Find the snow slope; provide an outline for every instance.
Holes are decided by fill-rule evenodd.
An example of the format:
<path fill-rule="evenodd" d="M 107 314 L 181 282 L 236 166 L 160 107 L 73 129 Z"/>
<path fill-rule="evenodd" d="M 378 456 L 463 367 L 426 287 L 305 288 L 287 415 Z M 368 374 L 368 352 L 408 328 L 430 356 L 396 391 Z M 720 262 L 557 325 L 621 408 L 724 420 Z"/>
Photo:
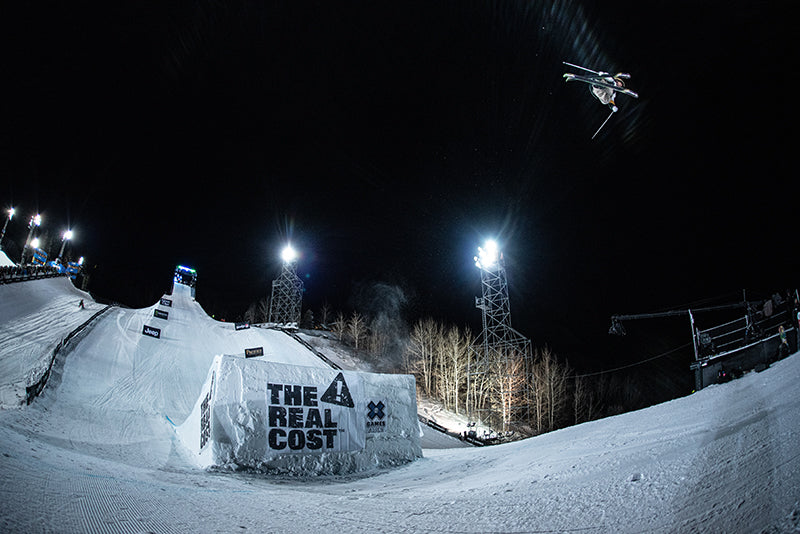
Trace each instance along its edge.
<path fill-rule="evenodd" d="M 0 285 L 0 407 L 18 406 L 25 398 L 25 388 L 37 382 L 48 367 L 52 351 L 64 337 L 104 307 L 94 301 L 88 293 L 78 290 L 67 277 L 57 277 L 18 283 Z M 79 308 L 78 303 L 84 301 L 84 309 Z"/>
<path fill-rule="evenodd" d="M 0 411 L 0 532 L 310 532 L 314 531 L 369 532 L 800 532 L 800 359 L 795 354 L 764 371 L 651 408 L 585 424 L 510 444 L 484 448 L 424 449 L 424 459 L 370 476 L 309 479 L 276 478 L 252 473 L 208 472 L 190 466 L 166 417 L 178 424 L 192 407 L 214 353 L 231 353 L 268 342 L 259 328 L 235 333 L 233 325 L 211 321 L 188 295 L 177 293 L 160 341 L 140 335 L 144 324 L 156 325 L 151 309 L 110 311 L 61 358 L 43 395 L 25 409 Z M 275 331 L 274 343 L 290 343 L 272 356 L 297 362 L 307 356 L 292 351 L 290 337 Z"/>

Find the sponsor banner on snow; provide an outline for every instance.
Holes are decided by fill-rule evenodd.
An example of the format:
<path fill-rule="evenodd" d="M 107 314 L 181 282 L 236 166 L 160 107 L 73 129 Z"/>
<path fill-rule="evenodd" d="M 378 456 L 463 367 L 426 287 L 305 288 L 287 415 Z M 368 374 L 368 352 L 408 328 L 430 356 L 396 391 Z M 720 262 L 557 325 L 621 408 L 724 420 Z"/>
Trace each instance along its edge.
<path fill-rule="evenodd" d="M 172 307 L 172 299 L 162 298 L 160 300 L 160 304 L 164 306 L 171 307 Z"/>
<path fill-rule="evenodd" d="M 370 400 L 367 405 L 366 424 L 366 429 L 367 433 L 379 433 L 386 432 L 386 410 L 387 406 L 385 400 Z"/>
<path fill-rule="evenodd" d="M 145 335 L 156 338 L 160 338 L 161 333 L 161 329 L 145 325 L 144 324 L 142 334 Z"/>
<path fill-rule="evenodd" d="M 257 347 L 255 348 L 249 348 L 245 349 L 245 356 L 246 358 L 262 356 L 264 355 L 264 352 L 263 347 Z"/>
<path fill-rule="evenodd" d="M 210 408 L 213 391 L 215 374 L 212 372 L 211 379 L 211 383 L 208 391 L 201 404 L 200 439 L 200 449 L 204 448 L 210 439 L 211 431 L 211 425 Z"/>
<path fill-rule="evenodd" d="M 292 383 L 274 378 L 267 382 L 267 448 L 274 453 L 317 453 L 358 451 L 364 449 L 366 438 L 365 418 L 356 413 L 356 400 L 362 397 L 361 377 L 354 373 L 340 372 L 331 379 L 323 379 L 319 369 L 309 368 L 292 374 Z"/>
<path fill-rule="evenodd" d="M 155 309 L 154 312 L 154 317 L 163 319 L 168 320 L 169 313 L 168 312 L 157 309 Z"/>
<path fill-rule="evenodd" d="M 243 330 L 251 328 L 250 327 L 249 323 L 235 323 L 235 329 L 236 331 Z"/>

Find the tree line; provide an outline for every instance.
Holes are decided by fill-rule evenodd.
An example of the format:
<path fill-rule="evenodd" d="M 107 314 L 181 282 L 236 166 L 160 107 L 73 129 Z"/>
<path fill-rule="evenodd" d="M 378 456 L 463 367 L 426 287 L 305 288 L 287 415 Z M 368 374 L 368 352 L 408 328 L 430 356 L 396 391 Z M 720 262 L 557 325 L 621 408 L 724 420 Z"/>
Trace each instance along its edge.
<path fill-rule="evenodd" d="M 644 396 L 636 380 L 618 375 L 580 376 L 547 346 L 534 348 L 527 360 L 514 355 L 491 362 L 482 362 L 480 350 L 476 350 L 476 339 L 470 329 L 447 325 L 430 318 L 419 319 L 410 327 L 398 328 L 397 322 L 383 323 L 380 317 L 370 317 L 354 310 L 348 314 L 340 311 L 335 312 L 325 303 L 315 316 L 309 309 L 304 312 L 300 328 L 321 328 L 328 331 L 341 343 L 350 347 L 362 359 L 372 364 L 377 371 L 405 373 L 415 376 L 418 394 L 441 404 L 445 409 L 491 426 L 497 430 L 512 430 L 522 435 L 535 435 L 645 406 Z M 253 323 L 265 322 L 269 312 L 269 297 L 249 306 L 243 320 Z M 504 428 L 503 422 L 512 418 L 514 423 L 510 429 Z"/>

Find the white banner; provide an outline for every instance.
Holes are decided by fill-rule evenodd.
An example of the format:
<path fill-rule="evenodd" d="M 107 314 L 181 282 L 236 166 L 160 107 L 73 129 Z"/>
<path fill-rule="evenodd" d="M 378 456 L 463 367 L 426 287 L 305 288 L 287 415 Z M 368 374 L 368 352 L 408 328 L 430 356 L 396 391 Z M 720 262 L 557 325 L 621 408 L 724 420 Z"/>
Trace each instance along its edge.
<path fill-rule="evenodd" d="M 359 451 L 365 448 L 366 424 L 362 411 L 364 407 L 361 378 L 358 374 L 352 372 L 311 368 L 298 368 L 305 370 L 298 372 L 296 367 L 295 372 L 291 373 L 291 383 L 273 375 L 267 382 L 266 400 L 267 406 L 267 448 L 272 453 L 314 453 Z"/>

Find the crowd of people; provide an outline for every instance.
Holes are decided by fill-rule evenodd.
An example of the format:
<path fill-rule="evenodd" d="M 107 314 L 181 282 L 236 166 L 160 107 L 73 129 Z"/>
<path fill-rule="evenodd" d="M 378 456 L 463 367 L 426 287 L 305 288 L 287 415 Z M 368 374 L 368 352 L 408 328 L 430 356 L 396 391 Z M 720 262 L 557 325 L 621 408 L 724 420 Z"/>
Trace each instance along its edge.
<path fill-rule="evenodd" d="M 37 278 L 44 278 L 53 276 L 57 276 L 61 273 L 58 268 L 44 265 L 28 264 L 30 265 L 24 265 L 6 266 L 0 267 L 0 284 L 26 280 Z"/>

